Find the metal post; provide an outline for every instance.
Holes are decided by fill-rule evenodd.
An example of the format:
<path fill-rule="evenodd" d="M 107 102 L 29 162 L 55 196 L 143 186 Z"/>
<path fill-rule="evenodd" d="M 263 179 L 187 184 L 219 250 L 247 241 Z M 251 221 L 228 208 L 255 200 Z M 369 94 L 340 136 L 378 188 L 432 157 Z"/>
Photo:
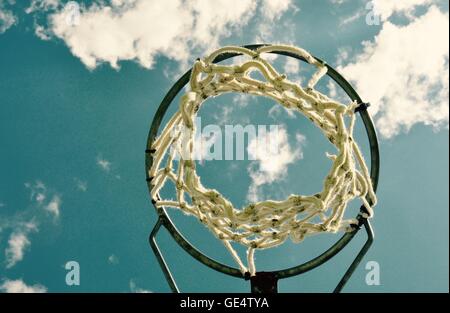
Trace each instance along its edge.
<path fill-rule="evenodd" d="M 278 281 L 278 278 L 274 272 L 257 272 L 255 275 L 250 278 L 251 286 L 251 292 L 254 293 L 278 293 L 278 289 L 277 285 Z"/>

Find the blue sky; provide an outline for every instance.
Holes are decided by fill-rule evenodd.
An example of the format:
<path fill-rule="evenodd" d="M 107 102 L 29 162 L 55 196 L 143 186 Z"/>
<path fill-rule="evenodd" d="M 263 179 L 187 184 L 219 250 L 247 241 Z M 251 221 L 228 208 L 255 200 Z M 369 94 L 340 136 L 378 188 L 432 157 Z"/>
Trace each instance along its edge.
<path fill-rule="evenodd" d="M 206 1 L 164 1 L 164 8 L 159 1 L 109 1 L 79 2 L 78 6 L 57 0 L 29 1 L 0 0 L 0 284 L 2 291 L 94 292 L 98 291 L 135 292 L 143 291 L 168 292 L 168 287 L 147 242 L 148 234 L 156 219 L 145 184 L 144 151 L 150 123 L 162 98 L 178 77 L 198 57 L 206 55 L 219 46 L 266 42 L 290 44 L 304 48 L 340 70 L 352 83 L 363 99 L 372 103 L 371 110 L 380 136 L 381 171 L 375 215 L 372 220 L 377 240 L 345 289 L 350 292 L 389 292 L 448 291 L 448 219 L 448 2 L 435 0 L 393 1 L 375 0 L 371 2 L 342 0 L 303 1 L 220 1 L 213 7 Z M 217 97 L 200 112 L 204 123 L 278 124 L 287 129 L 289 151 L 297 155 L 294 161 L 276 160 L 284 165 L 273 180 L 259 186 L 258 198 L 283 198 L 292 193 L 308 194 L 318 191 L 329 166 L 325 153 L 329 147 L 319 131 L 297 114 L 294 119 L 267 99 L 230 96 Z M 181 251 L 164 232 L 159 239 L 182 291 L 248 291 L 247 282 L 227 277 L 205 268 Z M 204 183 L 220 190 L 238 206 L 245 204 L 252 181 L 248 161 L 209 161 L 198 167 Z M 331 291 L 365 238 L 361 233 L 343 252 L 318 269 L 280 283 L 280 291 Z M 272 250 L 257 253 L 257 265 L 265 270 L 291 266 L 315 256 L 337 239 L 335 235 L 321 235 L 296 245 L 289 242 Z M 218 241 L 194 219 L 173 211 L 173 217 L 185 236 L 209 255 L 234 266 L 232 259 Z M 272 62 L 281 71 L 303 83 L 308 73 L 307 67 L 280 57 Z M 66 286 L 64 265 L 72 259 L 80 264 L 81 282 L 79 286 Z M 367 260 L 380 264 L 380 286 L 368 286 L 365 281 Z M 334 98 L 345 99 L 340 90 L 325 80 L 317 87 Z M 357 124 L 355 135 L 367 157 L 367 146 L 361 124 Z M 349 215 L 354 215 L 355 204 L 349 208 Z"/>

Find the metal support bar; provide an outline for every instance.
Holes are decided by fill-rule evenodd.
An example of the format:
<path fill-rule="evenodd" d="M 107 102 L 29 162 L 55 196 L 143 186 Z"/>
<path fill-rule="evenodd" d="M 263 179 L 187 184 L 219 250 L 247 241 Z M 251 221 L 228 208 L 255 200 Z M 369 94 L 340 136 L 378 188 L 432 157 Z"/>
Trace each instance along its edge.
<path fill-rule="evenodd" d="M 155 225 L 149 236 L 149 242 L 152 249 L 164 274 L 165 277 L 173 293 L 179 293 L 179 290 L 163 256 L 162 255 L 156 241 L 156 236 L 160 228 L 163 224 L 163 218 L 159 217 L 156 224 Z"/>
<path fill-rule="evenodd" d="M 367 240 L 343 276 L 336 287 L 333 292 L 336 293 L 340 293 L 345 285 L 353 274 L 356 269 L 357 268 L 371 246 L 373 242 L 374 238 L 374 233 L 371 225 L 369 220 L 364 219 L 363 224 L 366 230 L 367 236 L 368 236 Z"/>
<path fill-rule="evenodd" d="M 251 293 L 278 293 L 278 280 L 300 274 L 304 271 L 295 272 L 287 274 L 281 271 L 274 271 L 272 272 L 257 272 L 255 276 L 250 277 L 251 289 Z M 367 240 L 337 285 L 333 292 L 336 293 L 340 293 L 357 268 L 371 246 L 374 239 L 374 234 L 369 220 L 365 219 L 361 219 L 361 223 L 364 227 L 368 236 Z M 156 236 L 162 226 L 171 225 L 164 222 L 165 217 L 161 215 L 158 219 L 149 237 L 149 242 L 170 287 L 173 293 L 178 293 L 180 292 L 167 264 L 156 242 Z M 352 233 L 348 233 L 349 239 L 344 241 L 347 243 L 357 234 L 360 228 L 356 228 Z M 327 256 L 323 255 L 318 258 L 320 259 Z M 237 277 L 240 275 L 231 275 Z M 244 275 L 242 278 L 247 279 Z M 210 266 L 212 264 L 205 264 Z M 324 262 L 320 262 L 321 265 Z"/>
<path fill-rule="evenodd" d="M 240 270 L 219 262 L 205 255 L 191 244 L 177 229 L 171 221 L 169 216 L 166 214 L 160 217 L 162 220 L 162 224 L 166 229 L 179 246 L 197 260 L 210 268 L 225 274 L 239 278 L 245 278 Z M 166 212 L 163 208 L 160 212 Z"/>

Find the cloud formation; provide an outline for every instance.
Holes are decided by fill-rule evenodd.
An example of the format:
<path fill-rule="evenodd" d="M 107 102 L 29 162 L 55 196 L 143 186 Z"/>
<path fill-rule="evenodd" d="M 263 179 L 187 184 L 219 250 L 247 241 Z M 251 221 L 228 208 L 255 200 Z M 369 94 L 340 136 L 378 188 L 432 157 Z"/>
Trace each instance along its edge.
<path fill-rule="evenodd" d="M 269 20 L 276 20 L 280 18 L 282 14 L 288 10 L 288 9 L 293 8 L 294 10 L 298 10 L 298 8 L 293 6 L 291 0 L 265 0 L 267 1 L 262 1 L 262 5 L 261 9 L 264 16 Z"/>
<path fill-rule="evenodd" d="M 88 184 L 87 181 L 82 180 L 76 177 L 74 179 L 75 184 L 77 189 L 83 192 L 86 192 L 88 188 Z"/>
<path fill-rule="evenodd" d="M 4 252 L 5 258 L 4 262 L 6 268 L 12 268 L 23 259 L 26 252 L 31 246 L 31 238 L 32 233 L 38 232 L 40 227 L 47 222 L 49 214 L 53 216 L 53 222 L 57 221 L 60 215 L 60 209 L 62 201 L 61 196 L 51 189 L 46 186 L 44 182 L 38 180 L 33 183 L 24 183 L 25 187 L 29 190 L 30 194 L 29 198 L 30 204 L 28 209 L 21 211 L 14 215 L 5 217 L 0 216 L 0 233 L 9 230 L 10 232 L 7 246 Z"/>
<path fill-rule="evenodd" d="M 407 132 L 412 126 L 419 123 L 436 127 L 444 126 L 448 127 L 449 111 L 449 73 L 448 69 L 449 51 L 449 14 L 442 12 L 435 6 L 431 6 L 426 13 L 412 20 L 406 25 L 397 25 L 389 21 L 383 23 L 381 30 L 374 40 L 363 42 L 363 52 L 351 59 L 355 61 L 337 68 L 341 73 L 355 84 L 358 91 L 364 98 L 372 104 L 371 111 L 374 115 L 378 129 L 382 136 L 386 138 L 392 137 L 403 131 Z M 385 17 L 401 9 L 397 7 L 384 11 Z"/>
<path fill-rule="evenodd" d="M 43 293 L 47 292 L 47 288 L 46 287 L 39 284 L 31 285 L 27 285 L 22 279 L 12 280 L 11 280 L 5 279 L 0 286 L 0 291 L 7 293 Z"/>
<path fill-rule="evenodd" d="M 108 263 L 113 264 L 115 265 L 119 263 L 119 259 L 115 254 L 111 254 L 108 258 Z"/>
<path fill-rule="evenodd" d="M 48 11 L 57 9 L 61 4 L 60 0 L 32 0 L 29 5 L 25 10 L 25 13 L 28 14 L 38 11 L 48 12 L 46 11 Z"/>
<path fill-rule="evenodd" d="M 18 19 L 17 18 L 12 11 L 6 8 L 5 2 L 9 2 L 8 3 L 13 5 L 14 1 L 6 1 L 0 0 L 0 34 L 4 33 L 5 32 L 10 28 L 17 23 Z"/>
<path fill-rule="evenodd" d="M 60 209 L 62 202 L 61 196 L 51 189 L 47 188 L 46 184 L 39 180 L 33 183 L 28 183 L 30 182 L 25 183 L 25 187 L 30 190 L 30 200 L 40 208 L 52 214 L 55 218 L 59 218 L 60 214 Z"/>
<path fill-rule="evenodd" d="M 99 157 L 97 159 L 97 164 L 100 168 L 106 172 L 109 172 L 111 169 L 111 162 L 103 158 Z"/>
<path fill-rule="evenodd" d="M 49 15 L 49 27 L 48 31 L 65 42 L 73 54 L 77 57 L 89 68 L 93 69 L 99 64 L 105 62 L 115 68 L 119 67 L 119 60 L 134 60 L 147 69 L 152 67 L 158 54 L 181 63 L 186 63 L 194 49 L 213 49 L 218 46 L 221 39 L 239 31 L 244 26 L 259 12 L 265 22 L 269 22 L 280 17 L 291 5 L 291 0 L 279 0 L 275 1 L 263 0 L 218 0 L 214 1 L 204 0 L 183 1 L 179 0 L 166 0 L 163 7 L 160 1 L 154 0 L 130 0 L 126 1 L 112 1 L 109 5 L 102 2 L 95 3 L 88 7 L 81 7 L 75 23 L 68 22 L 68 14 L 74 14 L 63 9 L 59 9 L 54 13 Z M 40 29 L 39 34 L 47 34 Z"/>
<path fill-rule="evenodd" d="M 413 0 L 403 1 L 381 0 L 372 0 L 373 8 L 375 14 L 380 15 L 381 19 L 385 20 L 389 18 L 395 14 L 401 14 L 410 18 L 414 18 L 413 13 L 416 8 L 420 6 L 428 5 L 437 1 L 435 0 Z"/>
<path fill-rule="evenodd" d="M 49 212 L 56 218 L 58 218 L 60 214 L 60 210 L 61 202 L 62 202 L 60 196 L 56 195 L 54 195 L 51 200 L 44 208 L 45 210 Z"/>
<path fill-rule="evenodd" d="M 261 196 L 260 191 L 260 187 L 266 184 L 270 184 L 285 178 L 287 174 L 287 169 L 290 164 L 303 157 L 301 147 L 305 142 L 305 137 L 301 135 L 297 134 L 296 138 L 297 142 L 297 147 L 294 151 L 289 144 L 287 130 L 283 127 L 278 127 L 263 133 L 259 132 L 257 136 L 249 142 L 247 149 L 249 155 L 249 159 L 255 160 L 248 166 L 247 170 L 252 181 L 247 194 L 247 200 L 251 202 L 259 201 Z M 276 149 L 267 149 L 267 146 L 276 147 Z"/>
<path fill-rule="evenodd" d="M 12 233 L 8 241 L 8 246 L 5 250 L 6 268 L 11 268 L 17 263 L 23 259 L 25 251 L 30 245 L 30 241 L 28 238 L 29 233 L 33 232 L 38 230 L 37 225 L 33 222 L 29 222 L 24 224 L 20 224 Z"/>
<path fill-rule="evenodd" d="M 141 287 L 138 287 L 133 279 L 132 278 L 129 282 L 130 291 L 134 293 L 152 293 L 152 291 L 140 288 Z"/>

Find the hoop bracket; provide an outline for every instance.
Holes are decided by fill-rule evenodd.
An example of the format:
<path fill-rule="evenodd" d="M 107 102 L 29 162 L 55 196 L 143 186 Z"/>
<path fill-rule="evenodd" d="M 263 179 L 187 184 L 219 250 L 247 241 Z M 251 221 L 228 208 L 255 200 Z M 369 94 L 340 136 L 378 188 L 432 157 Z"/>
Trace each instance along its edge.
<path fill-rule="evenodd" d="M 234 277 L 246 280 L 250 280 L 251 289 L 251 293 L 278 293 L 278 281 L 283 278 L 287 278 L 287 276 L 280 275 L 280 271 L 264 272 L 257 272 L 255 276 L 249 277 L 249 275 L 242 275 L 239 271 L 229 268 L 229 273 L 225 272 L 213 267 L 214 269 Z M 156 241 L 156 237 L 161 227 L 162 226 L 169 230 L 171 226 L 165 215 L 160 215 L 156 223 L 149 236 L 149 242 L 155 256 L 170 288 L 173 293 L 181 293 L 163 255 Z M 372 245 L 374 238 L 373 230 L 369 220 L 360 216 L 359 222 L 358 226 L 364 226 L 368 237 L 365 243 L 358 253 L 353 261 L 333 291 L 333 293 L 340 293 Z M 197 251 L 185 250 L 196 259 L 204 264 L 208 265 L 209 260 L 198 259 L 195 254 L 200 253 Z M 357 227 L 349 234 L 352 238 L 357 234 L 361 227 Z M 299 273 L 291 276 L 295 276 L 302 273 Z M 173 238 L 176 240 L 181 238 Z"/>
<path fill-rule="evenodd" d="M 278 278 L 275 272 L 256 272 L 256 275 L 251 277 L 250 279 L 251 285 L 251 292 L 254 293 L 277 293 L 278 291 L 277 282 L 278 284 Z"/>
<path fill-rule="evenodd" d="M 368 102 L 362 102 L 360 103 L 359 103 L 358 107 L 355 108 L 354 112 L 357 113 L 362 111 L 366 111 L 368 108 L 369 106 L 370 108 L 370 103 Z"/>
<path fill-rule="evenodd" d="M 343 276 L 334 290 L 333 293 L 340 293 L 345 285 L 353 274 L 356 269 L 370 248 L 373 242 L 374 238 L 374 233 L 371 225 L 369 220 L 363 217 L 362 223 L 366 231 L 368 237 L 365 243 Z M 360 229 L 356 230 L 357 231 Z"/>

